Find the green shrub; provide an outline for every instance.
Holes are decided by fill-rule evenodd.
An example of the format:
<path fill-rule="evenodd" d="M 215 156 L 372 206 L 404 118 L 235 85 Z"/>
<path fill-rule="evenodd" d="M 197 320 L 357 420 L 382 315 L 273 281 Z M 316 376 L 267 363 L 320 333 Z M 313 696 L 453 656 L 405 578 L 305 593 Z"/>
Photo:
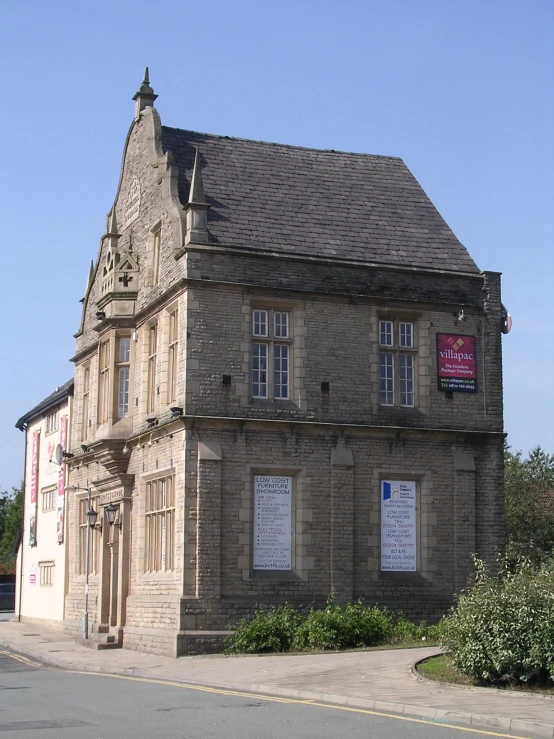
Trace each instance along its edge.
<path fill-rule="evenodd" d="M 394 622 L 388 640 L 392 644 L 397 644 L 413 642 L 419 642 L 427 640 L 429 630 L 425 623 L 415 624 L 407 620 L 403 615 L 399 615 Z"/>
<path fill-rule="evenodd" d="M 374 608 L 364 607 L 360 602 L 356 604 L 348 604 L 343 607 L 335 605 L 333 597 L 329 596 L 325 610 L 311 610 L 308 616 L 298 625 L 293 642 L 293 647 L 298 650 L 337 650 L 377 645 L 385 642 L 392 629 L 391 619 L 387 612 Z"/>
<path fill-rule="evenodd" d="M 441 643 L 450 649 L 453 664 L 460 672 L 480 681 L 490 681 L 504 678 L 523 683 L 532 679 L 554 680 L 554 566 L 552 560 L 535 569 L 530 562 L 521 562 L 515 568 L 503 561 L 497 575 L 489 575 L 482 561 L 475 559 L 475 573 L 471 587 L 460 595 L 456 605 L 442 623 Z"/>
<path fill-rule="evenodd" d="M 303 617 L 288 604 L 277 607 L 271 607 L 267 612 L 257 610 L 253 619 L 249 621 L 242 619 L 233 635 L 227 638 L 225 645 L 225 652 L 229 654 L 245 654 L 271 652 L 284 652 L 290 650 L 295 632 Z"/>

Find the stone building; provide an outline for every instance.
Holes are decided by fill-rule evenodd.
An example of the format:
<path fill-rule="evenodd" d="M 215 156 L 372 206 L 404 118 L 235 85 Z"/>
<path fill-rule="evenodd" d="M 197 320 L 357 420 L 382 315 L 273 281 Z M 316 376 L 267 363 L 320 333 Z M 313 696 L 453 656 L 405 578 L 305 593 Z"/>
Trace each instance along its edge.
<path fill-rule="evenodd" d="M 19 620 L 48 622 L 49 627 L 62 628 L 64 616 L 64 600 L 67 593 L 67 537 L 66 494 L 67 474 L 65 456 L 69 447 L 73 399 L 73 379 L 71 379 L 21 417 L 15 426 L 25 434 L 24 488 L 24 511 L 23 534 L 18 550 L 16 577 L 16 602 L 15 615 Z"/>
<path fill-rule="evenodd" d="M 116 523 L 93 531 L 90 582 L 94 633 L 112 633 L 125 647 L 175 655 L 217 649 L 226 630 L 257 606 L 289 602 L 303 608 L 322 603 L 331 591 L 340 602 L 355 599 L 391 606 L 415 617 L 438 617 L 467 580 L 473 551 L 489 562 L 503 545 L 503 447 L 500 274 L 480 271 L 400 158 L 325 151 L 204 134 L 162 126 L 154 102 L 156 97 L 147 76 L 135 96 L 135 116 L 125 142 L 119 183 L 95 264 L 91 266 L 76 343 L 72 484 L 90 488 L 100 515 L 108 505 Z M 69 498 L 70 552 L 66 628 L 78 630 L 84 580 L 82 498 L 78 493 Z"/>

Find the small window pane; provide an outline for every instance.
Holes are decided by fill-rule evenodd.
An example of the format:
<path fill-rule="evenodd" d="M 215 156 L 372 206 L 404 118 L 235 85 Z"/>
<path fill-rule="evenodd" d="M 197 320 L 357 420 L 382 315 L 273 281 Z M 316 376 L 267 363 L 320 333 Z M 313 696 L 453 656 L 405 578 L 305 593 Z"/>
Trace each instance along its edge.
<path fill-rule="evenodd" d="M 277 338 L 289 338 L 289 314 L 284 312 L 274 312 L 274 336 Z"/>
<path fill-rule="evenodd" d="M 274 398 L 288 399 L 289 395 L 288 385 L 289 383 L 289 349 L 288 345 L 283 345 L 275 344 L 274 349 Z"/>
<path fill-rule="evenodd" d="M 267 398 L 267 345 L 256 343 L 252 345 L 252 391 L 253 397 L 262 398 Z"/>
<path fill-rule="evenodd" d="M 253 310 L 253 336 L 268 337 L 268 310 Z"/>
<path fill-rule="evenodd" d="M 379 321 L 379 342 L 381 346 L 393 346 L 393 321 Z"/>
<path fill-rule="evenodd" d="M 120 367 L 118 370 L 118 417 L 121 418 L 128 416 L 129 402 L 129 367 Z"/>
<path fill-rule="evenodd" d="M 400 346 L 406 348 L 411 348 L 414 346 L 413 335 L 413 323 L 400 323 L 399 326 L 400 342 Z"/>
<path fill-rule="evenodd" d="M 410 354 L 400 354 L 399 357 L 400 383 L 400 405 L 414 407 L 414 375 L 413 356 Z"/>
<path fill-rule="evenodd" d="M 383 353 L 380 356 L 379 376 L 380 396 L 380 401 L 381 405 L 394 405 L 394 369 L 393 354 Z"/>
<path fill-rule="evenodd" d="M 119 363 L 128 363 L 130 360 L 130 344 L 131 340 L 129 336 L 125 338 L 119 338 Z"/>

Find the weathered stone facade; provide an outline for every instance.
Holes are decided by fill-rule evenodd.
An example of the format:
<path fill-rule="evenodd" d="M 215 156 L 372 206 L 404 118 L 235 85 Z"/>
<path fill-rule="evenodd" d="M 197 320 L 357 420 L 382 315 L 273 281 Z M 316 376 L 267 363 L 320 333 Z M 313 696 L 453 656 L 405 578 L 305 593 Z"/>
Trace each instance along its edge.
<path fill-rule="evenodd" d="M 500 275 L 480 272 L 400 160 L 297 149 L 163 128 L 153 104 L 155 97 L 147 79 L 135 97 L 137 112 L 126 141 L 119 186 L 84 299 L 82 322 L 76 337 L 72 485 L 91 487 L 98 511 L 112 503 L 118 510 L 117 524 L 95 532 L 96 557 L 90 577 L 93 630 L 117 632 L 125 647 L 175 655 L 218 649 L 222 634 L 258 606 L 289 601 L 303 608 L 322 603 L 331 591 L 341 601 L 356 599 L 388 605 L 415 617 L 438 617 L 467 580 L 473 551 L 490 562 L 503 545 L 501 316 Z M 255 475 L 282 476 L 291 480 L 291 562 L 286 571 L 253 568 Z M 416 484 L 417 571 L 386 572 L 381 569 L 381 480 L 410 480 Z M 287 315 L 285 397 L 253 398 L 253 312 Z M 407 403 L 380 404 L 380 320 L 412 326 L 413 398 Z M 477 392 L 440 392 L 437 388 L 436 333 L 473 335 L 477 353 Z M 78 630 L 85 577 L 79 551 L 78 494 L 69 497 L 69 593 L 66 599 L 66 628 Z"/>

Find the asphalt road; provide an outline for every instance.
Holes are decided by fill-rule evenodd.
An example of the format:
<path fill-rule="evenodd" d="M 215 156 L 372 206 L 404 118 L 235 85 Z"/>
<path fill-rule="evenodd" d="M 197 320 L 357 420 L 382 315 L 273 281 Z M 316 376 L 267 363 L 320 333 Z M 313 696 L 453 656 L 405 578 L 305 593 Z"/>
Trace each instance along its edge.
<path fill-rule="evenodd" d="M 461 727 L 448 727 L 435 722 L 378 715 L 368 711 L 327 706 L 315 703 L 263 697 L 231 691 L 185 687 L 170 683 L 78 673 L 41 666 L 25 658 L 0 650 L 0 736 L 4 739 L 64 739 L 197 739 L 334 739 L 345 736 L 349 739 L 477 739 L 511 735 Z"/>

